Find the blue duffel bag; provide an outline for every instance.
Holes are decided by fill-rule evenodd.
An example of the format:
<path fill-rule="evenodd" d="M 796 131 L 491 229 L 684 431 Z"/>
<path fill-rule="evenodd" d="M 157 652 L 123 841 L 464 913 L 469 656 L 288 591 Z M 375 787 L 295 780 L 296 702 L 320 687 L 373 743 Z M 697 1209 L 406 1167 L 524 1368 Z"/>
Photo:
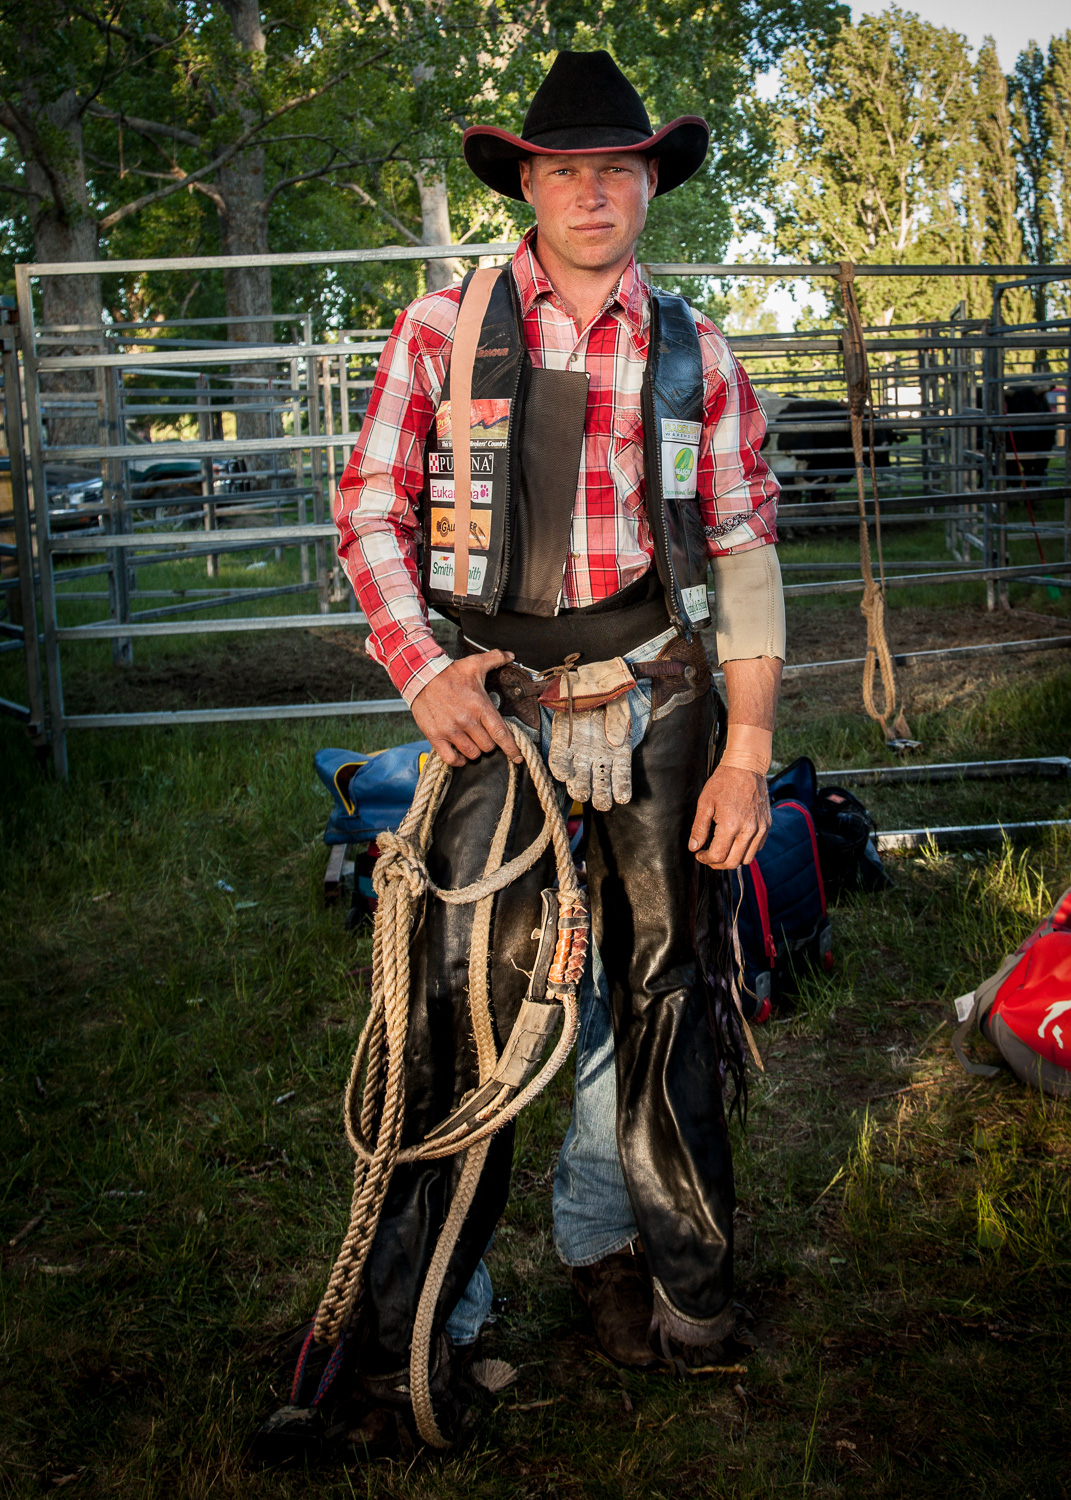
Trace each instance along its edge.
<path fill-rule="evenodd" d="M 772 825 L 764 846 L 752 863 L 730 873 L 730 893 L 735 912 L 743 962 L 742 1006 L 745 1018 L 753 1025 L 768 1020 L 774 999 L 794 992 L 797 969 L 811 963 L 828 970 L 833 965 L 831 933 L 814 821 L 810 810 L 802 802 L 790 796 L 772 802 Z"/>
<path fill-rule="evenodd" d="M 365 753 L 339 749 L 322 749 L 313 757 L 317 774 L 331 793 L 334 803 L 324 835 L 324 844 L 333 845 L 365 842 L 375 839 L 378 834 L 398 827 L 412 802 L 420 772 L 432 747 L 426 739 L 377 752 Z"/>

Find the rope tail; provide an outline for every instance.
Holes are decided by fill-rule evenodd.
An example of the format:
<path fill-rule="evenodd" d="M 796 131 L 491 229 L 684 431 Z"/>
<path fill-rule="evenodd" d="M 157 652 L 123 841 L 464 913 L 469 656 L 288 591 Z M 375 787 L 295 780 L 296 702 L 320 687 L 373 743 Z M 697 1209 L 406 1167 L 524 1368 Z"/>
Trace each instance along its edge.
<path fill-rule="evenodd" d="M 356 1158 L 349 1225 L 316 1315 L 312 1338 L 338 1352 L 361 1299 L 365 1271 L 392 1173 L 397 1164 L 460 1155 L 463 1159 L 460 1177 L 423 1286 L 414 1325 L 409 1390 L 418 1432 L 429 1446 L 442 1450 L 451 1447 L 436 1421 L 429 1385 L 433 1320 L 449 1262 L 477 1188 L 492 1135 L 512 1121 L 553 1079 L 572 1048 L 578 1024 L 577 997 L 588 944 L 587 901 L 579 886 L 557 795 L 538 749 L 521 728 L 512 731 L 544 811 L 544 828 L 523 853 L 504 863 L 519 781 L 518 768 L 511 763 L 508 788 L 482 878 L 461 889 L 441 889 L 433 883 L 425 864 L 434 822 L 449 786 L 451 770 L 434 752 L 426 760 L 411 807 L 396 833 L 382 835 L 373 884 L 379 898 L 373 944 L 371 1009 L 356 1050 L 344 1099 L 344 1124 Z M 409 947 L 414 923 L 426 893 L 449 904 L 475 905 L 469 969 L 469 1005 L 479 1069 L 479 1086 L 453 1113 L 417 1144 L 403 1148 L 404 1062 L 410 999 Z M 491 918 L 495 895 L 533 867 L 551 845 L 554 852 L 559 888 L 543 895 L 547 923 L 556 916 L 556 932 L 545 932 L 539 951 L 549 942 L 538 995 L 534 980 L 501 1058 L 495 1045 L 489 984 Z M 536 1066 L 559 1015 L 563 1021 L 556 1044 L 541 1066 Z"/>
<path fill-rule="evenodd" d="M 862 687 L 864 706 L 868 715 L 879 724 L 886 742 L 911 741 L 911 733 L 905 717 L 903 701 L 898 691 L 894 662 L 885 629 L 885 582 L 881 530 L 880 502 L 876 473 L 873 400 L 865 338 L 854 289 L 854 264 L 842 261 L 837 279 L 843 295 L 847 323 L 842 333 L 845 374 L 849 394 L 850 422 L 857 488 L 861 567 L 864 583 L 861 611 L 867 623 L 867 646 Z M 866 505 L 863 447 L 863 412 L 869 416 L 869 468 L 872 488 L 880 583 L 874 579 Z M 880 670 L 884 704 L 879 711 L 874 694 L 875 668 Z"/>

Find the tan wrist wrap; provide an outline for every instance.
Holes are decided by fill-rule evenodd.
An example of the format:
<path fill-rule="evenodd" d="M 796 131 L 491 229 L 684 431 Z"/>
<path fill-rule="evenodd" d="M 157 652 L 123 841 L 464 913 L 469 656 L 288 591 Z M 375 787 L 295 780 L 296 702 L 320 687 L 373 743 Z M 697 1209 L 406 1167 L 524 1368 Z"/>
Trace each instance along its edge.
<path fill-rule="evenodd" d="M 730 724 L 727 731 L 726 747 L 719 763 L 720 767 L 731 767 L 753 772 L 759 775 L 765 775 L 769 768 L 772 757 L 772 731 L 756 726 L 744 724 Z"/>
<path fill-rule="evenodd" d="M 786 650 L 785 610 L 780 568 L 775 545 L 770 544 L 713 558 L 711 564 L 713 583 L 718 662 L 766 657 L 785 659 Z"/>

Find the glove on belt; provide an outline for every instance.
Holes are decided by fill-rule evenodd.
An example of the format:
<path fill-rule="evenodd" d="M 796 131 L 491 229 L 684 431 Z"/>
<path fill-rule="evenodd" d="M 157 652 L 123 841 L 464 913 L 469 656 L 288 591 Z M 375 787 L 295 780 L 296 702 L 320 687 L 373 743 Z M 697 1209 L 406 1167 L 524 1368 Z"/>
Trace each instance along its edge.
<path fill-rule="evenodd" d="M 554 711 L 548 766 L 555 779 L 564 782 L 570 795 L 578 802 L 591 801 L 596 810 L 607 812 L 614 802 L 627 803 L 631 798 L 631 714 L 626 695 L 635 685 L 635 678 L 621 657 L 576 667 L 569 661 L 542 694 L 539 702 Z"/>

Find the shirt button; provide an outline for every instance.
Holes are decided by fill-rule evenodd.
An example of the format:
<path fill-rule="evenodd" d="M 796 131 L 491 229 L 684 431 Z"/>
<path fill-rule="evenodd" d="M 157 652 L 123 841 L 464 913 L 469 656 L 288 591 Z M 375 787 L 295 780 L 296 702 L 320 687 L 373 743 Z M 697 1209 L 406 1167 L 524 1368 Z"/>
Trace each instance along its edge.
<path fill-rule="evenodd" d="M 569 362 L 573 364 L 577 362 L 579 357 L 577 353 L 573 353 L 570 357 Z"/>
<path fill-rule="evenodd" d="M 570 555 L 573 560 L 579 560 L 581 555 L 579 551 L 572 551 Z"/>

